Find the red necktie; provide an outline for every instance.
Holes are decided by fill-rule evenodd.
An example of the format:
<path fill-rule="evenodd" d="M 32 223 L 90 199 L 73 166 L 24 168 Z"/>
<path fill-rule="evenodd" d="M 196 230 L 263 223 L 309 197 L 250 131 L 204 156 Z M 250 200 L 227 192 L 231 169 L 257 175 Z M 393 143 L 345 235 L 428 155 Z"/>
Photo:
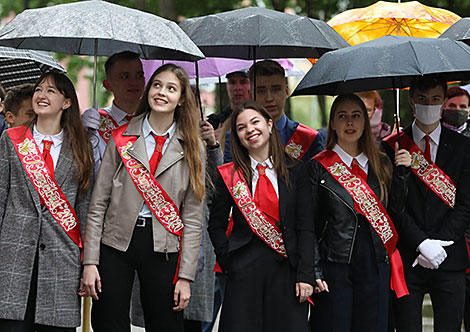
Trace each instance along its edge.
<path fill-rule="evenodd" d="M 164 144 L 166 140 L 166 136 L 160 136 L 152 134 L 153 138 L 155 139 L 155 143 L 156 143 L 154 152 L 149 162 L 151 174 L 155 174 L 155 172 L 162 157 L 162 152 Z"/>
<path fill-rule="evenodd" d="M 425 141 L 425 150 L 424 154 L 425 158 L 428 162 L 432 163 L 431 152 L 430 141 L 430 137 L 429 135 L 425 135 L 424 137 Z"/>
<path fill-rule="evenodd" d="M 279 212 L 279 201 L 277 195 L 273 186 L 266 174 L 266 170 L 267 166 L 258 165 L 257 167 L 259 176 L 256 188 L 254 199 L 255 204 L 267 215 L 277 221 L 280 219 Z"/>
<path fill-rule="evenodd" d="M 48 171 L 52 178 L 54 178 L 54 165 L 52 155 L 50 154 L 50 150 L 53 143 L 52 141 L 46 140 L 43 139 L 43 154 L 42 154 L 46 164 Z"/>
<path fill-rule="evenodd" d="M 360 167 L 356 158 L 353 158 L 351 165 L 351 168 L 354 174 L 361 177 L 363 180 L 367 182 L 367 173 Z"/>
<path fill-rule="evenodd" d="M 134 115 L 127 115 L 126 114 L 125 119 L 129 122 L 132 120 L 133 116 Z"/>

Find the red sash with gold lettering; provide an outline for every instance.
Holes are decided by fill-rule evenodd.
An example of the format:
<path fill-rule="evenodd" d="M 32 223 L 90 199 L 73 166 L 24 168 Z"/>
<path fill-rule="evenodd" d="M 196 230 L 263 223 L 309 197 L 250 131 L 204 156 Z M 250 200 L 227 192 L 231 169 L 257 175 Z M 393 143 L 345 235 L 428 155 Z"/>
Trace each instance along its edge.
<path fill-rule="evenodd" d="M 318 133 L 317 131 L 309 127 L 299 123 L 294 133 L 288 142 L 285 147 L 285 151 L 292 157 L 296 159 L 301 159 L 305 154 L 315 139 Z"/>
<path fill-rule="evenodd" d="M 119 127 L 117 123 L 106 111 L 102 109 L 98 109 L 98 111 L 100 115 L 100 125 L 98 129 L 98 132 L 103 139 L 106 143 L 107 144 L 111 135 L 111 132 Z"/>
<path fill-rule="evenodd" d="M 126 124 L 113 131 L 112 135 L 118 151 L 129 174 L 136 188 L 152 212 L 167 231 L 174 235 L 178 236 L 181 244 L 181 238 L 183 231 L 184 225 L 181 219 L 178 208 L 163 188 L 158 182 L 153 175 L 142 163 L 131 156 L 127 151 L 137 140 L 137 136 L 124 136 L 123 133 L 127 128 L 129 124 Z M 181 258 L 181 249 L 178 260 L 177 269 L 174 282 L 177 281 L 180 258 Z"/>
<path fill-rule="evenodd" d="M 281 231 L 270 218 L 269 218 L 256 206 L 254 202 L 248 186 L 242 175 L 238 171 L 233 174 L 233 180 L 232 176 L 234 164 L 231 162 L 218 167 L 218 170 L 237 206 L 245 218 L 253 232 L 270 247 L 285 258 L 287 258 L 287 255 Z"/>
<path fill-rule="evenodd" d="M 411 169 L 416 176 L 430 189 L 444 201 L 449 207 L 453 208 L 455 204 L 456 186 L 450 177 L 443 172 L 436 164 L 428 162 L 425 158 L 424 154 L 407 134 L 402 131 L 400 137 L 401 148 L 407 149 L 410 152 L 412 160 L 411 165 Z M 386 138 L 385 140 L 394 150 L 397 139 L 397 134 L 395 133 Z"/>
<path fill-rule="evenodd" d="M 73 241 L 82 251 L 83 247 L 80 232 L 80 226 L 75 211 L 54 179 L 50 175 L 47 169 L 45 161 L 36 143 L 30 130 L 25 126 L 21 126 L 6 130 L 9 136 L 24 168 L 33 185 L 50 213 L 60 226 Z"/>
<path fill-rule="evenodd" d="M 393 223 L 380 201 L 364 179 L 360 176 L 354 174 L 350 168 L 346 166 L 339 156 L 333 150 L 325 150 L 313 158 L 321 163 L 326 170 L 343 186 L 353 199 L 355 210 L 366 217 L 372 227 L 379 236 L 389 255 L 391 263 L 391 287 L 395 292 L 398 298 L 409 294 L 404 277 L 404 272 L 400 254 L 396 246 L 398 236 Z"/>

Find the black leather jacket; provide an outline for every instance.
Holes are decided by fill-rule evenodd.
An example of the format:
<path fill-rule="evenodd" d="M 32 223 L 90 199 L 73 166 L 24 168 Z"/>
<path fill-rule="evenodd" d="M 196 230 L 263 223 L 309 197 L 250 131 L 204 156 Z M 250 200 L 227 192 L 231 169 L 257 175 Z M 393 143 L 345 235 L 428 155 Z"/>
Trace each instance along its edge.
<path fill-rule="evenodd" d="M 319 258 L 324 261 L 339 263 L 350 263 L 356 238 L 358 227 L 369 227 L 373 244 L 378 262 L 388 262 L 388 256 L 385 248 L 380 238 L 363 215 L 359 214 L 354 208 L 353 199 L 337 180 L 317 161 L 313 159 L 310 161 L 314 219 L 317 242 L 315 257 L 315 278 L 323 279 L 322 271 L 319 262 Z M 406 194 L 406 179 L 408 174 L 408 170 L 400 170 L 399 172 L 395 172 L 389 197 L 389 206 L 387 210 L 392 220 L 403 211 Z M 369 168 L 367 183 L 380 199 L 380 186 L 376 175 L 373 170 Z M 386 167 L 392 167 L 388 158 L 382 154 L 382 160 Z"/>

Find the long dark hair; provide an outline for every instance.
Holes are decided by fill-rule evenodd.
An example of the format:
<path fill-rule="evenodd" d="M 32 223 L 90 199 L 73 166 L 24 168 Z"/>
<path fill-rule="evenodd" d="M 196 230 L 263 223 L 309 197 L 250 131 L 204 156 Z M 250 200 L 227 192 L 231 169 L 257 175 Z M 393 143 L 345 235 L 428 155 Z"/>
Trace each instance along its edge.
<path fill-rule="evenodd" d="M 339 105 L 347 101 L 353 102 L 360 107 L 364 121 L 364 130 L 358 142 L 358 149 L 368 157 L 370 167 L 373 169 L 379 181 L 381 193 L 380 199 L 387 201 L 388 195 L 388 190 L 390 186 L 392 178 L 392 168 L 384 165 L 389 165 L 388 158 L 385 154 L 379 151 L 371 130 L 370 123 L 366 108 L 364 103 L 356 94 L 344 94 L 338 96 L 334 101 L 331 108 L 328 129 L 326 149 L 332 150 L 337 143 L 338 139 L 336 131 L 332 129 L 332 124 Z"/>
<path fill-rule="evenodd" d="M 248 101 L 235 109 L 231 116 L 231 130 L 230 149 L 235 166 L 233 172 L 240 170 L 248 183 L 251 183 L 253 175 L 248 150 L 242 145 L 238 135 L 236 125 L 238 116 L 244 111 L 248 109 L 256 110 L 265 120 L 267 122 L 272 119 L 271 117 L 264 107 L 253 101 Z M 273 128 L 269 140 L 269 154 L 272 159 L 275 171 L 278 177 L 284 181 L 286 185 L 289 185 L 288 166 L 289 165 L 293 164 L 293 159 L 285 153 L 278 130 L 275 127 L 273 121 Z"/>
<path fill-rule="evenodd" d="M 148 102 L 148 94 L 155 76 L 166 71 L 172 72 L 178 79 L 182 88 L 179 104 L 175 109 L 174 115 L 174 119 L 184 140 L 184 147 L 185 158 L 189 165 L 190 175 L 190 181 L 193 189 L 197 196 L 201 201 L 204 197 L 204 185 L 201 177 L 202 169 L 202 158 L 200 152 L 200 145 L 197 107 L 194 95 L 191 89 L 188 76 L 184 69 L 176 65 L 169 63 L 158 68 L 151 77 L 148 82 L 136 112 L 136 115 L 150 112 L 151 108 Z"/>
<path fill-rule="evenodd" d="M 70 79 L 64 74 L 56 72 L 49 72 L 44 74 L 39 78 L 34 87 L 34 92 L 39 84 L 49 77 L 52 80 L 59 91 L 64 97 L 71 100 L 71 104 L 69 108 L 65 109 L 62 113 L 60 121 L 60 125 L 64 132 L 65 141 L 69 144 L 72 150 L 77 173 L 76 178 L 79 185 L 79 188 L 82 193 L 87 191 L 90 185 L 94 161 L 91 145 L 86 131 L 81 121 L 80 117 L 79 104 L 74 86 Z M 35 122 L 37 119 L 37 114 L 32 121 Z"/>

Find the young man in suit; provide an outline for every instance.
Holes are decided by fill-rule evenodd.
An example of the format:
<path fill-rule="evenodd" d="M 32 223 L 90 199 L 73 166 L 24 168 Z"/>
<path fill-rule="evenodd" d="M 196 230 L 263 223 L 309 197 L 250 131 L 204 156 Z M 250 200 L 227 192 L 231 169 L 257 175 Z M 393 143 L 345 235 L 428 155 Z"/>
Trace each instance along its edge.
<path fill-rule="evenodd" d="M 113 93 L 114 99 L 111 105 L 102 109 L 91 108 L 85 111 L 82 117 L 82 121 L 89 133 L 94 152 L 95 166 L 95 177 L 99 170 L 101 162 L 110 134 L 112 130 L 129 122 L 136 110 L 145 87 L 145 79 L 141 61 L 138 54 L 127 51 L 125 52 L 117 53 L 108 58 L 105 64 L 106 79 L 102 82 L 105 89 Z"/>
<path fill-rule="evenodd" d="M 446 100 L 447 84 L 437 77 L 419 77 L 411 83 L 409 100 L 415 119 L 412 124 L 403 130 L 400 136 L 401 147 L 409 150 L 412 155 L 412 165 L 408 180 L 408 190 L 403 212 L 394 219 L 399 237 L 398 247 L 402 256 L 406 280 L 410 295 L 394 300 L 396 331 L 417 332 L 422 330 L 422 306 L 424 294 L 429 293 L 432 301 L 434 314 L 434 331 L 460 331 L 465 299 L 465 271 L 469 266 L 469 258 L 464 234 L 470 220 L 470 142 L 467 138 L 452 131 L 441 125 L 440 120 Z M 385 140 L 384 145 L 392 159 L 392 147 L 398 139 L 395 133 Z"/>
<path fill-rule="evenodd" d="M 253 99 L 266 109 L 272 118 L 281 136 L 281 141 L 287 152 L 296 159 L 308 160 L 315 155 L 323 150 L 325 145 L 326 137 L 324 132 L 315 130 L 290 119 L 285 114 L 285 104 L 289 95 L 288 87 L 286 83 L 284 68 L 277 62 L 272 60 L 259 61 L 249 69 L 250 86 L 250 94 Z M 230 162 L 232 159 L 229 146 L 230 138 L 228 133 L 226 140 L 224 154 L 224 162 Z M 256 75 L 256 87 L 255 84 L 255 73 Z"/>

